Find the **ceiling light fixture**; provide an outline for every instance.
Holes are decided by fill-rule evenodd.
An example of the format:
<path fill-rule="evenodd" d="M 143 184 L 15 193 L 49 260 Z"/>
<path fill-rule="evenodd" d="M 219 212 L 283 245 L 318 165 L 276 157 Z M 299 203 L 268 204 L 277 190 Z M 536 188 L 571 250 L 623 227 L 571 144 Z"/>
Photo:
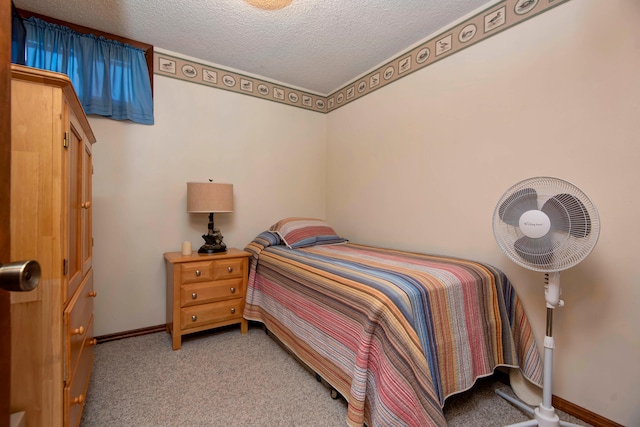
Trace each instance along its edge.
<path fill-rule="evenodd" d="M 264 10 L 278 10 L 283 8 L 291 4 L 292 0 L 244 0 L 251 5 Z"/>

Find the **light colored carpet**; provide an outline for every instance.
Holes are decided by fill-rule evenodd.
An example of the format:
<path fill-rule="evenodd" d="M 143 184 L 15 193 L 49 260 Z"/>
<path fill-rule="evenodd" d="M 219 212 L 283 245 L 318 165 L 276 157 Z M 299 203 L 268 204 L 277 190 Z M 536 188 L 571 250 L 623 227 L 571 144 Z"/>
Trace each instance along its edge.
<path fill-rule="evenodd" d="M 170 335 L 163 332 L 99 344 L 96 348 L 94 366 L 81 424 L 86 427 L 152 426 L 156 427 L 189 426 L 321 427 L 346 426 L 346 402 L 341 398 L 333 400 L 325 383 L 317 382 L 313 373 L 309 371 L 258 326 L 252 325 L 247 335 L 241 335 L 237 326 L 184 337 L 181 351 L 172 351 Z M 445 415 L 450 427 L 484 426 L 491 427 L 529 420 L 529 417 L 496 395 L 494 389 L 499 388 L 510 392 L 510 388 L 492 378 L 480 379 L 471 391 L 448 398 L 445 408 Z M 587 426 L 574 418 L 560 413 L 561 419 Z"/>

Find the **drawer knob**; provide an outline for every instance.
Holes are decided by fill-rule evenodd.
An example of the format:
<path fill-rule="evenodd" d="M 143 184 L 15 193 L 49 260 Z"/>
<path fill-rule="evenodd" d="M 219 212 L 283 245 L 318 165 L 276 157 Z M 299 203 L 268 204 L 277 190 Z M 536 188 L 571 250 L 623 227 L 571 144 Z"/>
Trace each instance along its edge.
<path fill-rule="evenodd" d="M 191 299 L 197 299 L 197 293 L 193 292 L 195 293 L 192 293 L 191 297 L 193 298 Z"/>
<path fill-rule="evenodd" d="M 197 321 L 197 317 L 196 315 L 192 315 L 192 321 L 195 321 L 193 322 Z"/>
<path fill-rule="evenodd" d="M 236 310 L 233 306 L 230 310 L 230 311 L 233 315 L 236 311 Z"/>
<path fill-rule="evenodd" d="M 88 296 L 91 297 L 95 297 L 97 296 L 97 292 L 95 291 L 93 291 L 89 293 Z"/>
<path fill-rule="evenodd" d="M 230 274 L 233 270 L 233 267 L 229 266 L 227 269 Z"/>
<path fill-rule="evenodd" d="M 92 346 L 97 345 L 97 339 L 93 338 L 95 339 L 91 339 L 88 343 L 88 345 Z"/>
<path fill-rule="evenodd" d="M 83 326 L 79 326 L 81 327 L 75 329 L 72 331 L 72 335 L 82 335 L 84 332 L 84 328 Z"/>
<path fill-rule="evenodd" d="M 81 208 L 86 209 L 90 208 L 91 206 L 91 201 L 86 201 L 88 202 L 85 202 L 81 204 Z"/>
<path fill-rule="evenodd" d="M 236 291 L 235 287 L 231 287 L 230 290 L 231 293 L 235 293 Z"/>
<path fill-rule="evenodd" d="M 200 270 L 196 270 L 195 275 L 196 273 L 197 278 L 198 277 L 201 275 L 201 271 Z"/>
<path fill-rule="evenodd" d="M 82 404 L 84 401 L 84 397 L 82 394 L 76 397 L 72 400 L 72 404 Z"/>

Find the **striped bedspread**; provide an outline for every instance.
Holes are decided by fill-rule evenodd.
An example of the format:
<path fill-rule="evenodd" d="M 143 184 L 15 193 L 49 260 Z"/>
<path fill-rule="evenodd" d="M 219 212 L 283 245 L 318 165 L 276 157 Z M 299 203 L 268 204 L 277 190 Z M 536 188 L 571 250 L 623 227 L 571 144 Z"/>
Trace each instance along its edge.
<path fill-rule="evenodd" d="M 244 313 L 244 318 L 262 322 L 300 359 L 329 382 L 348 402 L 347 424 L 351 426 L 446 426 L 442 410 L 447 396 L 469 389 L 479 377 L 490 375 L 497 366 L 520 367 L 525 377 L 538 384 L 542 381 L 542 365 L 531 329 L 520 302 L 506 276 L 491 266 L 467 260 L 384 249 L 354 244 L 320 245 L 299 249 L 289 249 L 270 233 L 263 233 L 245 248 L 253 254 Z"/>

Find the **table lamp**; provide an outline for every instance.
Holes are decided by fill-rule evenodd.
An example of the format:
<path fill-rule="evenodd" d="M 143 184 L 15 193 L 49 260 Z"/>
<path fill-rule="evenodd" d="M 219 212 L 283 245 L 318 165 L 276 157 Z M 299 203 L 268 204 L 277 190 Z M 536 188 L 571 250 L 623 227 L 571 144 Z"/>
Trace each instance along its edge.
<path fill-rule="evenodd" d="M 187 182 L 187 211 L 190 213 L 209 213 L 208 233 L 202 236 L 205 242 L 197 252 L 207 254 L 225 252 L 227 247 L 223 241 L 223 237 L 219 229 L 214 227 L 214 213 L 224 213 L 233 212 L 233 184 L 216 183 L 210 182 L 206 183 L 194 182 Z"/>

